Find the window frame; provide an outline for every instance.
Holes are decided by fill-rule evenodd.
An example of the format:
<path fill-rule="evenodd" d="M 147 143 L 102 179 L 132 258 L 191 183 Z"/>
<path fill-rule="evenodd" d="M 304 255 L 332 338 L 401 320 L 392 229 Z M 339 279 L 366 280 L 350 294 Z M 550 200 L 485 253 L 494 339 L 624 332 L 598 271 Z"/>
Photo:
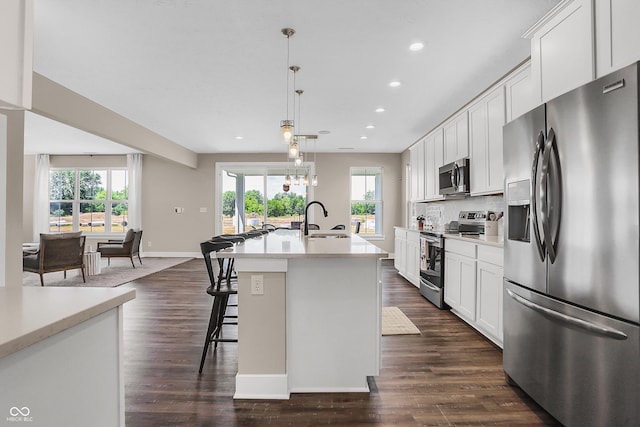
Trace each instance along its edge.
<path fill-rule="evenodd" d="M 127 203 L 127 213 L 130 205 L 128 194 L 130 187 L 129 167 L 123 166 L 99 166 L 89 167 L 75 166 L 73 167 L 50 167 L 48 179 L 48 203 L 49 209 L 48 214 L 51 219 L 51 203 L 71 203 L 72 207 L 72 232 L 82 231 L 84 235 L 95 237 L 106 237 L 123 236 L 129 228 L 128 225 L 123 226 L 124 230 L 113 231 L 112 216 L 112 211 L 114 203 L 118 204 L 123 203 Z M 105 199 L 95 200 L 80 199 L 80 181 L 81 171 L 106 171 L 105 195 Z M 104 204 L 105 208 L 104 230 L 95 232 L 82 230 L 80 228 L 80 206 L 85 203 L 100 203 Z M 74 171 L 74 190 L 73 199 L 51 199 L 51 174 L 55 171 Z M 125 171 L 125 188 L 127 191 L 127 199 L 112 199 L 113 189 L 113 171 Z M 51 220 L 50 218 L 48 232 L 52 233 L 57 231 L 51 229 Z"/>
<path fill-rule="evenodd" d="M 351 166 L 349 176 L 349 213 L 350 223 L 354 222 L 353 213 L 353 203 L 374 203 L 380 210 L 376 210 L 375 219 L 375 228 L 374 233 L 360 233 L 359 236 L 368 240 L 384 240 L 384 225 L 383 221 L 384 203 L 383 189 L 384 167 L 380 166 Z M 376 198 L 372 200 L 353 199 L 353 176 L 372 176 L 376 176 L 374 192 Z M 376 173 L 366 173 L 370 170 Z M 365 196 L 366 194 L 366 185 L 365 183 Z M 364 171 L 363 174 L 358 172 Z"/>

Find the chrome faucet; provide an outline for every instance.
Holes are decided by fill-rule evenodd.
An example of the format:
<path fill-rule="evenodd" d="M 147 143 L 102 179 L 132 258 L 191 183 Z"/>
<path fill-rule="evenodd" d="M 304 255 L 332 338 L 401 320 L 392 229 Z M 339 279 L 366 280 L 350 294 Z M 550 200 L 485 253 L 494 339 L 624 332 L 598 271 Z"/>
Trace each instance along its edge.
<path fill-rule="evenodd" d="M 321 202 L 317 201 L 311 201 L 306 205 L 305 210 L 305 215 L 303 232 L 306 237 L 309 233 L 308 226 L 308 210 L 310 206 L 314 204 L 318 204 L 322 207 L 323 211 L 324 217 L 328 217 L 328 212 L 325 207 Z"/>

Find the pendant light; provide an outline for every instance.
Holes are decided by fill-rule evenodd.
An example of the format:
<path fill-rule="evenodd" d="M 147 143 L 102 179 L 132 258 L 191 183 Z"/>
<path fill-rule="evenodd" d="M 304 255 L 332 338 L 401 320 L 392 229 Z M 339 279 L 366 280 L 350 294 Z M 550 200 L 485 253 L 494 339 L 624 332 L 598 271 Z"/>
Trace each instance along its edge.
<path fill-rule="evenodd" d="M 297 135 L 293 134 L 289 144 L 289 159 L 297 159 L 300 153 L 300 146 Z M 299 66 L 292 66 L 288 68 L 293 72 L 293 87 L 294 91 L 298 96 L 298 101 L 300 94 L 304 91 L 300 90 L 296 90 L 296 75 L 300 68 Z M 296 97 L 294 96 L 293 108 L 294 120 L 295 122 L 296 108 Z M 298 113 L 298 127 L 300 127 L 300 123 L 299 110 Z"/>
<path fill-rule="evenodd" d="M 293 140 L 294 130 L 294 121 L 289 118 L 289 72 L 287 69 L 286 99 L 286 119 L 280 121 L 281 134 L 283 141 L 288 144 Z M 291 37 L 295 34 L 295 30 L 289 28 L 285 28 L 280 31 L 287 39 L 287 67 L 289 70 L 290 50 L 290 41 Z"/>

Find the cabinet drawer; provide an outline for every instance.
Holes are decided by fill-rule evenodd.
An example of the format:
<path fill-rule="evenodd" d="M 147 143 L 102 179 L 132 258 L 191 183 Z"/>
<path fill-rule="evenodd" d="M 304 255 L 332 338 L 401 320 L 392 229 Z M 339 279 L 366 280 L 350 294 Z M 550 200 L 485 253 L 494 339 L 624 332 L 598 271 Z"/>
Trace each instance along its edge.
<path fill-rule="evenodd" d="M 418 244 L 419 244 L 420 239 L 420 235 L 419 231 L 414 231 L 410 230 L 406 232 L 406 237 L 408 242 L 412 242 Z"/>
<path fill-rule="evenodd" d="M 503 248 L 485 245 L 478 245 L 477 252 L 477 259 L 485 262 L 500 266 L 503 266 Z"/>
<path fill-rule="evenodd" d="M 456 253 L 470 258 L 476 258 L 476 244 L 472 243 L 464 242 L 459 240 L 453 239 L 446 239 L 445 247 L 445 251 L 450 252 Z"/>
<path fill-rule="evenodd" d="M 396 228 L 395 231 L 395 238 L 397 239 L 401 239 L 406 240 L 407 234 L 407 230 L 405 229 Z"/>

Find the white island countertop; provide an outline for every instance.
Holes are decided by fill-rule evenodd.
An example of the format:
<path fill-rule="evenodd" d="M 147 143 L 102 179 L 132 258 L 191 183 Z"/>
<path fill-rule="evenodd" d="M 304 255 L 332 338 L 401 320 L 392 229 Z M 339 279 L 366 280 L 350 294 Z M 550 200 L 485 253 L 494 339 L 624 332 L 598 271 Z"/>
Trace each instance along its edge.
<path fill-rule="evenodd" d="M 7 356 L 101 314 L 135 298 L 135 289 L 125 288 L 77 288 L 55 287 L 20 287 L 16 288 L 0 287 L 0 359 Z"/>
<path fill-rule="evenodd" d="M 216 256 L 222 258 L 308 258 L 331 257 L 361 257 L 382 258 L 388 256 L 387 252 L 372 244 L 358 235 L 338 230 L 311 230 L 310 234 L 332 235 L 337 234 L 348 234 L 348 238 L 325 237 L 327 238 L 300 237 L 300 230 L 277 230 L 259 237 L 248 239 L 244 242 L 217 253 Z"/>

